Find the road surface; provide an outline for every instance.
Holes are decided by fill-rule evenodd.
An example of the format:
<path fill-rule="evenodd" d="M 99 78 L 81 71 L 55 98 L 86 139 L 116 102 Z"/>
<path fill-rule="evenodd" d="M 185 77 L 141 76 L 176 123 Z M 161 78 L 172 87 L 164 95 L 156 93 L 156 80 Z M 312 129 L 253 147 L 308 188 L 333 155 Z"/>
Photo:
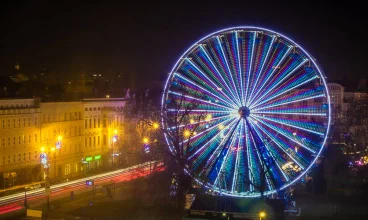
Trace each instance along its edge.
<path fill-rule="evenodd" d="M 157 161 L 152 161 L 130 167 L 109 172 L 88 177 L 59 184 L 51 185 L 50 190 L 50 203 L 55 200 L 61 199 L 66 197 L 70 197 L 70 192 L 73 190 L 76 196 L 79 194 L 92 190 L 91 186 L 86 186 L 86 180 L 94 180 L 94 185 L 100 185 L 112 182 L 118 183 L 145 176 L 149 175 L 154 167 L 158 170 L 162 170 L 162 163 Z M 19 210 L 24 208 L 25 192 L 24 192 L 6 196 L 0 198 L 0 215 Z M 28 205 L 33 206 L 37 206 L 46 203 L 47 199 L 45 192 L 45 188 L 41 188 L 39 189 L 31 190 L 26 192 L 27 201 Z"/>

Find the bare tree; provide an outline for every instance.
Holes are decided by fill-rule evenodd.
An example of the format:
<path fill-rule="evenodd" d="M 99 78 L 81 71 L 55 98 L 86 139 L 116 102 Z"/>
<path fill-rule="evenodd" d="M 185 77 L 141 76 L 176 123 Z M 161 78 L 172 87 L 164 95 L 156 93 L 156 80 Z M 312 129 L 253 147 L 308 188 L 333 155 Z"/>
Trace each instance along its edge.
<path fill-rule="evenodd" d="M 142 140 L 143 144 L 153 145 L 151 147 L 154 155 L 160 154 L 156 158 L 161 157 L 166 158 L 165 162 L 170 172 L 175 173 L 177 185 L 176 191 L 177 207 L 180 211 L 183 210 L 185 194 L 191 185 L 191 179 L 185 172 L 185 168 L 190 155 L 187 150 L 191 148 L 200 125 L 208 114 L 206 112 L 194 111 L 201 103 L 195 99 L 188 98 L 190 93 L 190 97 L 204 98 L 200 92 L 192 93 L 188 90 L 181 87 L 176 96 L 168 95 L 168 102 L 167 107 L 163 107 L 160 109 L 150 105 L 150 109 L 145 110 L 146 114 L 138 120 L 137 125 L 139 135 Z M 165 143 L 167 142 L 169 146 Z"/>

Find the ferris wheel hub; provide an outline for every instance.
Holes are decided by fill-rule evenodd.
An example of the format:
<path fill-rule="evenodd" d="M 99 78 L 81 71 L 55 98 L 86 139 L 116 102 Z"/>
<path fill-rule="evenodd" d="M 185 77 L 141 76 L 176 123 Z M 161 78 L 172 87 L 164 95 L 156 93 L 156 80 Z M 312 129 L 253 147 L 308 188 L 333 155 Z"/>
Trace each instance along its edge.
<path fill-rule="evenodd" d="M 250 111 L 248 107 L 247 106 L 243 106 L 239 108 L 238 112 L 241 118 L 245 119 L 245 118 L 249 117 L 250 113 Z"/>

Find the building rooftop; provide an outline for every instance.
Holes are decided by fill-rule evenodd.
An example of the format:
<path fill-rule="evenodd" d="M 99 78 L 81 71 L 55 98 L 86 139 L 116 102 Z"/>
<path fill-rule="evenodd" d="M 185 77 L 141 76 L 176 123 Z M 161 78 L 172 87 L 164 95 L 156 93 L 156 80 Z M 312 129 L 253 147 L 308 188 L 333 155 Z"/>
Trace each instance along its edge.
<path fill-rule="evenodd" d="M 341 85 L 345 88 L 345 92 L 368 92 L 368 83 L 367 79 L 351 79 L 347 77 L 343 77 L 345 78 L 341 80 L 334 80 L 329 82 L 332 83 L 336 83 Z"/>

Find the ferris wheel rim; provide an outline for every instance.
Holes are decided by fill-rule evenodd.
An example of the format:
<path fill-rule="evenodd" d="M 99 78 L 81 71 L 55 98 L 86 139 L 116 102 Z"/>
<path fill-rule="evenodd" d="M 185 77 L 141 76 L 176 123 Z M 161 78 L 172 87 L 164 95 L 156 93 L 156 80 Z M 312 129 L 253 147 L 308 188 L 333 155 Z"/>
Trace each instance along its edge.
<path fill-rule="evenodd" d="M 325 146 L 330 132 L 331 118 L 331 108 L 329 90 L 325 79 L 325 75 L 316 61 L 309 52 L 293 40 L 281 33 L 266 28 L 254 26 L 235 26 L 216 31 L 209 34 L 203 37 L 190 46 L 180 57 L 173 66 L 171 71 L 165 83 L 164 90 L 161 101 L 161 116 L 166 115 L 165 102 L 168 96 L 170 82 L 174 78 L 175 72 L 183 61 L 200 43 L 205 41 L 219 34 L 224 33 L 224 34 L 233 31 L 241 30 L 244 31 L 256 31 L 267 32 L 267 34 L 272 34 L 277 36 L 283 39 L 288 43 L 295 46 L 303 52 L 316 69 L 319 76 L 320 76 L 326 95 L 327 105 L 328 111 L 326 116 L 327 120 L 326 130 L 324 133 L 323 141 L 320 148 L 316 154 L 314 158 L 303 171 L 294 178 L 291 182 L 287 182 L 278 189 L 270 190 L 265 190 L 265 195 L 273 194 L 279 190 L 282 190 L 292 185 L 296 182 L 307 173 L 314 164 L 321 154 Z M 196 177 L 189 168 L 185 167 L 184 169 L 186 173 L 193 177 L 193 179 L 199 183 L 204 186 L 212 189 L 217 186 L 205 184 L 201 179 Z M 244 195 L 228 193 L 227 190 L 222 189 L 222 194 L 231 196 L 240 197 L 244 197 Z M 161 117 L 161 123 L 163 128 L 167 129 L 164 117 Z M 170 143 L 166 134 L 164 132 L 165 139 L 167 143 Z M 171 152 L 172 150 L 170 144 L 168 144 Z M 257 198 L 257 195 L 253 196 Z M 251 195 L 246 197 L 252 197 Z M 219 190 L 221 191 L 221 187 Z"/>

